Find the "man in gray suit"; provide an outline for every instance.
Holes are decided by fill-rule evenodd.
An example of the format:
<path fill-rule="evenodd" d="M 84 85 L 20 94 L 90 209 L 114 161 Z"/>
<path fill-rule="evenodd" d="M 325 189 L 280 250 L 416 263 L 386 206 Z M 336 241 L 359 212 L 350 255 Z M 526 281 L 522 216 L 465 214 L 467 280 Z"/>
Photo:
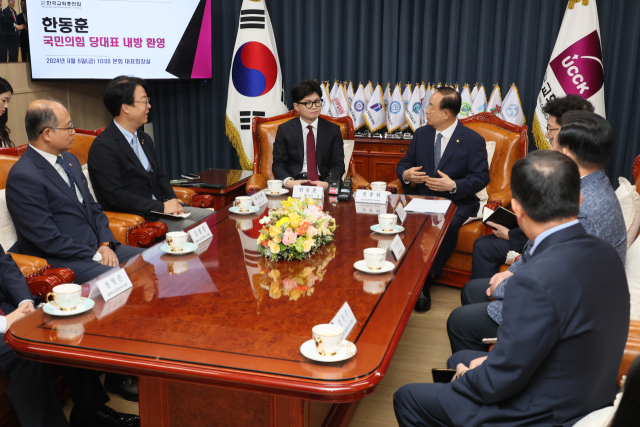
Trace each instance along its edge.
<path fill-rule="evenodd" d="M 558 152 L 544 150 L 531 153 L 513 165 L 511 184 L 513 198 L 512 207 L 521 228 L 533 243 L 529 249 L 530 258 L 510 279 L 509 291 L 504 298 L 503 322 L 497 332 L 497 343 L 490 353 L 466 350 L 456 353 L 449 359 L 448 366 L 457 370 L 452 383 L 414 384 L 403 386 L 394 396 L 394 409 L 400 426 L 571 426 L 588 413 L 612 404 L 617 390 L 616 378 L 627 338 L 630 318 L 630 301 L 624 266 L 619 253 L 610 243 L 587 233 L 579 220 L 581 182 L 578 167 L 570 158 Z M 606 283 L 606 299 L 601 296 Z"/>

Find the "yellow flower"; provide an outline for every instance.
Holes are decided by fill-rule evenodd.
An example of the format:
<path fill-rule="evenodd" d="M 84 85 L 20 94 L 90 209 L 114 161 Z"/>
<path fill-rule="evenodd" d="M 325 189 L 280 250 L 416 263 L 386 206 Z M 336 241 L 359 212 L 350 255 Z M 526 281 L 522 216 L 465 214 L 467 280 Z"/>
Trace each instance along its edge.
<path fill-rule="evenodd" d="M 272 239 L 274 243 L 280 243 L 281 241 L 280 237 L 276 236 L 274 237 L 272 238 L 274 239 Z"/>
<path fill-rule="evenodd" d="M 276 238 L 283 231 L 277 226 L 271 226 L 269 230 L 269 234 L 272 238 Z"/>
<path fill-rule="evenodd" d="M 312 239 L 308 239 L 303 242 L 303 253 L 304 251 L 306 253 L 310 251 L 314 243 L 314 240 Z"/>
<path fill-rule="evenodd" d="M 275 254 L 279 253 L 280 249 L 280 248 L 279 244 L 275 242 L 271 242 L 269 245 L 269 247 L 272 253 Z"/>
<path fill-rule="evenodd" d="M 258 238 L 258 244 L 259 244 L 264 241 L 267 237 L 267 235 L 263 233 L 262 232 Z"/>
<path fill-rule="evenodd" d="M 276 224 L 276 227 L 280 228 L 285 223 L 290 221 L 289 217 L 285 216 L 286 217 L 282 217 Z"/>
<path fill-rule="evenodd" d="M 290 224 L 292 228 L 296 228 L 300 225 L 301 221 L 301 220 L 298 214 L 294 212 L 290 214 L 289 213 L 289 218 Z"/>

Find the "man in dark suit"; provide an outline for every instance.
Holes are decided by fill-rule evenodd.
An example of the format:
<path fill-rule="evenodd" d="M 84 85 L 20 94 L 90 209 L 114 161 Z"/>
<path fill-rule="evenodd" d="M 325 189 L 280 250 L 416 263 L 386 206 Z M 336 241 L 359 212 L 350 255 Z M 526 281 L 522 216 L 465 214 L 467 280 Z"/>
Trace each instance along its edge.
<path fill-rule="evenodd" d="M 94 141 L 89 152 L 88 166 L 96 197 L 103 209 L 140 215 L 150 220 L 164 222 L 170 231 L 178 231 L 190 226 L 210 215 L 214 211 L 199 208 L 183 207 L 161 168 L 157 158 L 154 143 L 149 135 L 138 129 L 147 123 L 150 106 L 146 82 L 138 77 L 119 76 L 108 83 L 103 94 L 104 104 L 115 119 Z M 185 219 L 178 217 L 172 218 L 171 215 L 179 215 L 189 212 L 189 217 Z M 153 212 L 163 213 L 168 215 L 158 215 Z"/>
<path fill-rule="evenodd" d="M 341 179 L 345 171 L 344 158 L 344 144 L 339 126 L 319 117 L 322 105 L 321 90 L 318 81 L 306 80 L 295 84 L 291 90 L 294 107 L 300 115 L 299 119 L 292 119 L 280 125 L 277 132 L 273 147 L 273 161 L 272 168 L 275 179 L 282 180 L 286 188 L 291 188 L 295 185 L 309 185 L 320 186 L 326 189 L 328 185 L 327 181 L 330 176 L 336 179 Z"/>
<path fill-rule="evenodd" d="M 482 236 L 475 240 L 474 244 L 470 280 L 489 278 L 498 273 L 500 268 L 505 262 L 509 251 L 521 253 L 528 239 L 522 230 L 518 227 L 511 230 L 498 224 L 488 222 L 489 226 L 494 227 L 493 234 Z M 562 116 L 567 112 L 576 110 L 593 112 L 594 108 L 590 102 L 577 95 L 568 95 L 568 96 L 556 98 L 548 102 L 543 108 L 543 112 L 548 115 L 548 122 L 545 135 L 552 147 L 562 125 Z"/>
<path fill-rule="evenodd" d="M 93 200 L 79 162 L 75 156 L 66 152 L 72 147 L 74 136 L 73 124 L 66 109 L 56 101 L 37 100 L 31 103 L 26 113 L 25 126 L 30 145 L 8 174 L 6 189 L 7 206 L 17 231 L 17 242 L 9 251 L 45 258 L 55 268 L 67 267 L 74 271 L 77 283 L 84 283 L 108 271 L 144 250 L 124 245 L 117 242 L 109 228 L 108 220 L 98 203 Z M 125 399 L 137 401 L 137 384 L 134 377 L 108 373 L 106 381 L 109 391 L 120 393 Z"/>
<path fill-rule="evenodd" d="M 437 276 L 456 246 L 459 229 L 468 218 L 477 216 L 479 208 L 479 200 L 475 194 L 487 186 L 490 180 L 487 158 L 486 144 L 482 136 L 458 122 L 457 117 L 461 104 L 461 95 L 452 88 L 442 86 L 430 97 L 427 112 L 428 124 L 416 130 L 405 156 L 397 165 L 397 174 L 403 184 L 405 193 L 446 198 L 451 200 L 456 206 L 456 212 L 433 263 L 427 281 L 424 286 L 415 308 L 418 312 L 428 311 L 431 306 L 430 289 L 431 281 Z"/>
<path fill-rule="evenodd" d="M 20 47 L 22 62 L 26 62 L 30 59 L 29 46 L 29 40 L 27 24 L 28 22 L 26 2 L 25 0 L 21 0 L 20 4 L 21 8 L 21 13 L 17 15 L 17 24 L 23 27 L 22 28 L 19 33 Z"/>
<path fill-rule="evenodd" d="M 452 383 L 413 384 L 402 387 L 394 396 L 394 406 L 399 426 L 507 426 L 524 425 L 569 427 L 590 412 L 612 404 L 617 390 L 616 378 L 627 338 L 630 318 L 629 292 L 623 264 L 617 251 L 608 243 L 587 233 L 577 219 L 580 205 L 580 173 L 574 161 L 559 152 L 545 150 L 532 152 L 524 159 L 517 161 L 512 170 L 511 187 L 513 198 L 512 207 L 521 228 L 533 243 L 530 260 L 512 277 L 513 284 L 505 297 L 503 321 L 498 331 L 496 344 L 490 353 L 466 350 L 453 355 L 447 365 L 457 371 Z M 603 283 L 607 284 L 604 299 Z"/>
<path fill-rule="evenodd" d="M 11 380 L 7 393 L 19 420 L 22 426 L 38 427 L 93 426 L 139 426 L 139 416 L 118 413 L 104 404 L 110 400 L 101 383 L 97 371 L 61 366 L 57 366 L 71 389 L 70 395 L 75 405 L 72 410 L 68 424 L 56 394 L 52 373 L 49 365 L 19 358 L 2 338 L 0 344 L 0 371 Z M 34 310 L 31 294 L 24 277 L 11 257 L 0 246 L 0 305 L 2 309 L 0 316 L 0 333 L 4 334 L 10 327 L 12 323 Z"/>
<path fill-rule="evenodd" d="M 8 5 L 2 12 L 4 20 L 5 32 L 5 43 L 9 53 L 9 62 L 18 62 L 19 39 L 19 35 L 18 31 L 25 29 L 26 27 L 18 23 L 17 15 L 15 11 L 15 0 L 8 0 Z M 0 61 L 1 63 L 6 61 Z"/>

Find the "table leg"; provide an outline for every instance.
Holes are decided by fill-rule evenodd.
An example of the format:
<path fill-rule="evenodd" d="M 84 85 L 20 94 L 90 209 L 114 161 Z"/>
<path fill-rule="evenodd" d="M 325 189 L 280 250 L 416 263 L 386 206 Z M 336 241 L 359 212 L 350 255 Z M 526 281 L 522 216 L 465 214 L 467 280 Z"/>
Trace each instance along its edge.
<path fill-rule="evenodd" d="M 139 398 L 141 427 L 213 426 L 292 427 L 310 427 L 310 406 L 308 400 L 243 391 L 239 390 L 173 381 L 168 381 L 145 377 L 139 377 Z"/>

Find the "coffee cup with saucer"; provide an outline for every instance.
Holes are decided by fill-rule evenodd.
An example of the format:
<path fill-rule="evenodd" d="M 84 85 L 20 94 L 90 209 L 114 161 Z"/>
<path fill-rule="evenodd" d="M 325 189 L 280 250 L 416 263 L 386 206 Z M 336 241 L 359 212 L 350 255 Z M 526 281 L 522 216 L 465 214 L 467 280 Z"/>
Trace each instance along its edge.
<path fill-rule="evenodd" d="M 394 269 L 394 264 L 388 261 L 386 261 L 387 249 L 375 247 L 376 248 L 368 248 L 364 250 L 364 260 L 354 263 L 354 267 L 358 270 L 366 273 L 377 274 L 386 273 Z"/>
<path fill-rule="evenodd" d="M 355 355 L 356 351 L 355 345 L 344 339 L 344 331 L 341 326 L 332 324 L 322 324 L 312 327 L 312 339 L 302 344 L 300 348 L 301 353 L 306 357 L 315 361 L 330 362 L 345 360 Z"/>

